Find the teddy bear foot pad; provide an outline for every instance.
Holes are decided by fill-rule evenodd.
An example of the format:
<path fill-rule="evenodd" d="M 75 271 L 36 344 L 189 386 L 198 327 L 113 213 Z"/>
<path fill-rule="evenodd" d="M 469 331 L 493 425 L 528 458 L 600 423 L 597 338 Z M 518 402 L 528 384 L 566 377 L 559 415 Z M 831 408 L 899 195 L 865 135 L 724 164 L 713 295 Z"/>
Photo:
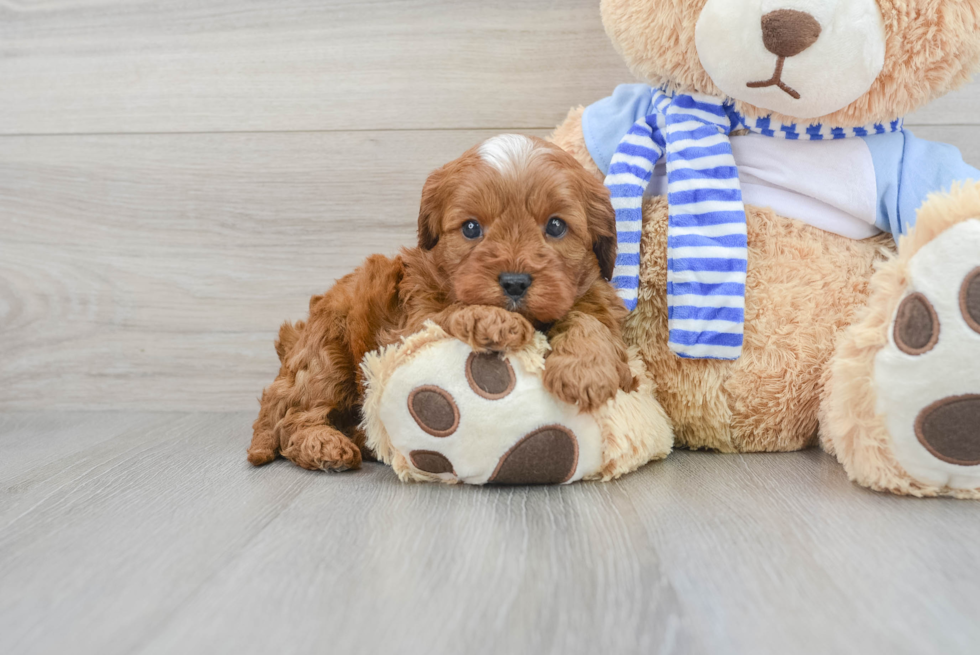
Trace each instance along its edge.
<path fill-rule="evenodd" d="M 879 410 L 883 415 L 893 440 L 896 459 L 912 477 L 925 484 L 953 489 L 980 489 L 980 218 L 956 224 L 924 246 L 909 262 L 909 289 L 896 310 L 890 341 L 876 356 L 875 371 Z"/>
<path fill-rule="evenodd" d="M 578 456 L 578 443 L 573 434 L 561 425 L 540 428 L 523 438 L 502 456 L 487 484 L 512 485 L 561 484 L 568 481 L 576 472 Z M 418 470 L 437 475 L 449 474 L 455 475 L 454 467 L 447 457 L 435 451 L 416 450 L 409 453 L 410 461 Z"/>

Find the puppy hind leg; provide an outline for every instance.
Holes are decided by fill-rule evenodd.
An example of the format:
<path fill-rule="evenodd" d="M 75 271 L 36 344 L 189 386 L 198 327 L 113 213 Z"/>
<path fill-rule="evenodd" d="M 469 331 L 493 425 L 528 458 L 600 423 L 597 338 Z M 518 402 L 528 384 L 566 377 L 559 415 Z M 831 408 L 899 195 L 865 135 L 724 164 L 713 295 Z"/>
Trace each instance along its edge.
<path fill-rule="evenodd" d="M 270 431 L 261 431 L 253 427 L 255 430 L 251 444 L 248 450 L 248 461 L 254 466 L 261 466 L 269 463 L 275 460 L 278 454 L 278 450 L 273 433 Z"/>
<path fill-rule="evenodd" d="M 357 435 L 349 429 L 356 424 L 356 408 L 351 404 L 352 384 L 328 384 L 329 374 L 315 378 L 302 374 L 293 377 L 281 375 L 263 392 L 259 416 L 253 424 L 253 437 L 248 452 L 248 461 L 256 466 L 267 464 L 280 455 L 305 468 L 316 470 L 341 470 L 357 468 L 361 462 L 360 451 L 363 441 L 357 442 Z M 329 369 L 342 378 L 341 366 L 334 366 Z M 352 439 L 344 434 L 351 434 Z"/>
<path fill-rule="evenodd" d="M 248 461 L 255 466 L 262 466 L 275 460 L 279 453 L 280 448 L 279 437 L 275 428 L 287 411 L 288 406 L 285 400 L 285 395 L 287 391 L 286 382 L 280 377 L 262 393 L 259 416 L 253 424 L 253 437 L 248 452 Z"/>
<path fill-rule="evenodd" d="M 308 470 L 342 470 L 359 468 L 362 458 L 363 434 L 354 429 L 359 420 L 358 364 L 365 353 L 378 347 L 378 333 L 396 324 L 399 318 L 398 287 L 403 271 L 401 261 L 374 255 L 359 269 L 339 280 L 326 294 L 311 299 L 309 320 L 282 326 L 276 346 L 282 365 L 278 378 L 263 393 L 259 418 L 256 422 L 248 460 L 259 466 L 281 455 Z"/>
<path fill-rule="evenodd" d="M 264 395 L 260 414 L 253 426 L 253 438 L 248 453 L 248 461 L 255 466 L 267 464 L 280 455 L 307 469 L 339 471 L 358 468 L 362 460 L 361 448 L 365 448 L 363 435 L 349 417 L 351 411 L 332 410 L 329 406 L 316 406 L 311 408 L 291 407 L 285 402 L 275 402 L 274 391 L 271 387 Z"/>
<path fill-rule="evenodd" d="M 311 470 L 320 470 L 341 471 L 359 468 L 362 460 L 361 449 L 350 438 L 334 427 L 327 424 L 327 411 L 322 408 L 296 412 L 290 412 L 284 420 L 281 429 L 287 435 L 280 454 L 303 468 Z"/>
<path fill-rule="evenodd" d="M 344 410 L 336 409 L 327 414 L 328 424 L 334 427 L 349 438 L 361 450 L 362 460 L 369 461 L 377 461 L 373 452 L 366 444 L 368 437 L 361 427 L 362 415 L 362 409 L 361 404 Z"/>
<path fill-rule="evenodd" d="M 281 372 L 272 385 L 263 391 L 260 403 L 260 413 L 253 425 L 253 437 L 248 452 L 248 461 L 255 466 L 262 466 L 275 460 L 279 453 L 279 439 L 275 430 L 276 426 L 286 413 L 288 406 L 289 385 Z M 281 363 L 285 363 L 287 356 L 296 345 L 305 326 L 305 322 L 299 321 L 295 325 L 287 321 L 281 325 L 278 337 L 275 342 L 275 349 Z"/>

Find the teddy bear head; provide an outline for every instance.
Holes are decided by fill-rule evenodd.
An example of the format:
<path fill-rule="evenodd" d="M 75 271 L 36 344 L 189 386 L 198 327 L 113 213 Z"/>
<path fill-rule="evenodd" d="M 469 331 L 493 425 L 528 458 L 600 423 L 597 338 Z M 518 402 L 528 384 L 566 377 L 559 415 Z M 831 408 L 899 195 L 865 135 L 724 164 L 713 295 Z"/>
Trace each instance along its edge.
<path fill-rule="evenodd" d="M 602 0 L 602 16 L 607 32 L 635 74 L 655 86 L 665 85 L 673 91 L 706 94 L 734 99 L 739 112 L 751 118 L 769 115 L 788 122 L 810 121 L 844 127 L 857 127 L 901 118 L 968 81 L 980 61 L 980 0 Z"/>

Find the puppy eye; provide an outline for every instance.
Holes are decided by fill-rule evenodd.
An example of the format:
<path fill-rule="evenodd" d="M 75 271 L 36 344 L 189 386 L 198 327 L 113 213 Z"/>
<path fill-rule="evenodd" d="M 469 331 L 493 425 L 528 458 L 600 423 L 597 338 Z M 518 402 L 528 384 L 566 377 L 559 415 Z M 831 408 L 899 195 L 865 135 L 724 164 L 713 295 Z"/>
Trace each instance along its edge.
<path fill-rule="evenodd" d="M 547 235 L 554 238 L 562 238 L 568 232 L 568 227 L 564 220 L 557 217 L 552 217 L 547 222 L 545 230 Z"/>
<path fill-rule="evenodd" d="M 483 234 L 481 225 L 475 220 L 471 219 L 463 224 L 461 230 L 464 237 L 469 240 L 474 240 L 480 238 Z"/>

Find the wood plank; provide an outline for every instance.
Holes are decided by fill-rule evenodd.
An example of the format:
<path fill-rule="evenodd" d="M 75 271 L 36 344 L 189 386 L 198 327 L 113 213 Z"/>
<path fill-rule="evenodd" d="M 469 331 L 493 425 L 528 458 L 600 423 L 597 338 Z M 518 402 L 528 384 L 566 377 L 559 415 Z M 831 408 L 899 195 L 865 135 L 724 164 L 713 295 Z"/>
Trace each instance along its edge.
<path fill-rule="evenodd" d="M 605 35 L 595 0 L 508 0 L 493 2 L 446 0 L 292 0 L 271 5 L 260 0 L 208 0 L 191 3 L 157 3 L 150 0 L 67 0 L 41 5 L 8 2 L 0 6 L 0 134 L 52 134 L 75 133 L 422 129 L 549 128 L 561 121 L 569 107 L 589 103 L 610 94 L 618 83 L 635 81 Z M 979 124 L 980 85 L 974 85 L 910 118 L 910 124 Z"/>
<path fill-rule="evenodd" d="M 771 456 L 718 456 L 683 453 L 654 484 L 637 476 L 624 479 L 624 492 L 632 501 L 640 521 L 650 532 L 653 546 L 669 564 L 668 578 L 715 652 L 898 652 L 971 651 L 980 638 L 975 607 L 963 610 L 961 605 L 980 588 L 980 578 L 958 578 L 957 568 L 971 547 L 959 541 L 965 535 L 952 526 L 959 520 L 975 520 L 980 509 L 975 503 L 936 503 L 871 492 L 848 483 L 842 468 L 824 452 L 813 451 Z M 716 592 L 727 599 L 718 603 L 713 597 Z M 949 622 L 964 623 L 954 630 Z"/>
<path fill-rule="evenodd" d="M 492 133 L 485 131 L 445 131 L 441 132 L 3 137 L 0 152 L 0 213 L 4 218 L 0 247 L 0 363 L 0 408 L 203 410 L 254 409 L 256 397 L 278 370 L 271 343 L 280 322 L 304 317 L 309 299 L 374 252 L 395 253 L 399 246 L 413 244 L 419 192 L 427 172 Z M 968 161 L 980 166 L 980 128 L 926 126 L 914 129 L 919 136 L 960 144 Z"/>
<path fill-rule="evenodd" d="M 504 0 L 489 2 L 446 0 L 292 0 L 270 4 L 261 0 L 207 0 L 190 3 L 160 3 L 149 0 L 68 0 L 38 6 L 11 2 L 0 4 L 0 134 L 156 132 L 265 131 L 497 128 L 551 128 L 562 120 L 571 106 L 590 103 L 611 93 L 616 84 L 633 79 L 605 35 L 595 0 Z"/>
<path fill-rule="evenodd" d="M 129 653 L 207 579 L 229 561 L 315 478 L 296 469 L 272 468 L 259 475 L 244 460 L 248 423 L 247 415 L 183 415 L 161 421 L 160 415 L 144 415 L 117 436 L 77 453 L 69 440 L 77 432 L 74 415 L 63 416 L 58 428 L 50 424 L 34 433 L 33 448 L 51 463 L 11 477 L 5 475 L 0 483 L 0 597 L 0 653 Z M 116 419 L 110 414 L 97 414 L 111 425 Z"/>
<path fill-rule="evenodd" d="M 400 246 L 414 244 L 419 195 L 427 173 L 493 133 L 449 130 L 437 132 L 49 137 L 4 138 L 0 154 L 0 211 L 4 218 L 0 247 L 0 380 L 2 408 L 253 409 L 258 395 L 279 369 L 271 343 L 281 321 L 304 317 L 311 294 L 320 293 L 374 252 L 394 254 Z"/>
<path fill-rule="evenodd" d="M 256 471 L 243 462 L 251 413 L 207 415 L 143 415 L 147 422 L 78 456 L 66 450 L 78 416 L 45 417 L 32 440 L 39 454 L 64 464 L 55 478 L 43 467 L 0 481 L 0 653 L 138 653 L 291 652 L 569 653 L 608 652 L 758 653 L 903 652 L 973 653 L 980 636 L 980 573 L 973 564 L 980 531 L 980 504 L 953 500 L 918 500 L 868 492 L 849 483 L 841 467 L 821 452 L 741 456 L 680 452 L 616 483 L 536 488 L 461 488 L 399 483 L 388 468 L 376 464 L 351 474 L 308 473 L 283 461 Z M 0 444 L 6 443 L 10 422 L 0 420 Z M 7 508 L 12 497 L 18 505 L 15 517 Z"/>
<path fill-rule="evenodd" d="M 4 453 L 0 461 L 0 482 L 13 479 L 29 471 L 33 471 L 32 478 L 35 482 L 43 477 L 37 469 L 48 468 L 51 477 L 56 476 L 72 463 L 74 458 L 106 441 L 112 440 L 139 427 L 146 429 L 155 427 L 167 419 L 165 415 L 152 416 L 147 414 L 78 412 L 40 414 L 42 413 L 0 413 L 0 452 Z"/>

